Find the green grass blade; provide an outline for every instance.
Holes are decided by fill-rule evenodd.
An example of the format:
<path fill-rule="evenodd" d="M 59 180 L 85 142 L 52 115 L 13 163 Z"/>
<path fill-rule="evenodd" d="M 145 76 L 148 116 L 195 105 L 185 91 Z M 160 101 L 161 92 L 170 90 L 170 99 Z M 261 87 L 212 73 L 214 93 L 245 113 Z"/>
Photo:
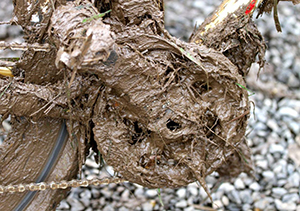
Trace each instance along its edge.
<path fill-rule="evenodd" d="M 98 19 L 103 17 L 108 13 L 112 11 L 110 10 L 107 11 L 103 13 L 97 14 L 89 18 L 84 19 L 82 22 L 83 23 L 90 22 L 90 21 Z"/>
<path fill-rule="evenodd" d="M 255 93 L 248 89 L 244 86 L 238 83 L 236 83 L 237 85 L 243 89 L 244 89 L 250 93 L 248 96 L 252 96 L 256 94 Z"/>
<path fill-rule="evenodd" d="M 162 207 L 164 207 L 164 206 L 161 195 L 161 189 L 159 188 L 157 189 L 159 200 L 159 201 Z"/>

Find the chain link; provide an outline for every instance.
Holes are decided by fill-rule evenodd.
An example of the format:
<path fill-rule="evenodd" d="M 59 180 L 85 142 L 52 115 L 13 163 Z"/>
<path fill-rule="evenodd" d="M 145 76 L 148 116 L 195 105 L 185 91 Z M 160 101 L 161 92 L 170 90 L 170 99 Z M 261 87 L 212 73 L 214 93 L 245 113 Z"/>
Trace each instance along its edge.
<path fill-rule="evenodd" d="M 21 184 L 17 185 L 10 185 L 4 186 L 0 185 L 0 194 L 5 193 L 18 193 L 26 191 L 41 191 L 48 190 L 65 189 L 71 187 L 75 187 L 73 188 L 80 187 L 86 187 L 90 185 L 98 186 L 104 184 L 117 183 L 121 183 L 127 181 L 122 178 L 116 177 L 114 178 L 109 178 L 99 179 L 97 178 L 89 180 L 76 180 L 55 182 L 54 181 L 47 183 L 43 182 L 39 183 Z"/>

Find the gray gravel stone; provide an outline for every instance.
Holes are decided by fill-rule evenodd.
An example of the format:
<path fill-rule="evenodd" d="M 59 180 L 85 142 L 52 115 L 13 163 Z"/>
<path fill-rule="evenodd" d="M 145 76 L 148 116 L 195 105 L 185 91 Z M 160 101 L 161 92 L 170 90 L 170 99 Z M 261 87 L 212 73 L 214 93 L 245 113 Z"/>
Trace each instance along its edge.
<path fill-rule="evenodd" d="M 5 119 L 2 123 L 3 129 L 7 132 L 11 131 L 12 127 Z"/>
<path fill-rule="evenodd" d="M 103 211 L 114 211 L 113 205 L 112 207 L 110 204 L 107 204 L 103 209 Z"/>
<path fill-rule="evenodd" d="M 240 197 L 243 203 L 246 204 L 252 204 L 253 202 L 253 200 L 251 196 L 251 190 L 245 189 L 247 190 L 244 190 L 240 191 Z"/>
<path fill-rule="evenodd" d="M 288 188 L 295 187 L 300 187 L 300 176 L 298 172 L 294 172 L 293 174 L 288 177 L 287 182 L 287 186 Z"/>
<path fill-rule="evenodd" d="M 153 189 L 148 189 L 148 191 L 147 189 L 145 193 L 147 197 L 152 198 L 157 197 L 158 193 L 157 194 L 157 190 Z"/>
<path fill-rule="evenodd" d="M 228 206 L 229 205 L 229 201 L 228 197 L 224 196 L 222 196 L 221 200 L 224 206 Z"/>
<path fill-rule="evenodd" d="M 127 201 L 129 199 L 130 193 L 129 189 L 125 189 L 122 193 L 121 196 L 121 198 L 123 201 Z"/>
<path fill-rule="evenodd" d="M 174 205 L 178 208 L 183 208 L 187 207 L 187 201 L 185 200 L 181 200 Z"/>
<path fill-rule="evenodd" d="M 85 207 L 89 207 L 90 203 L 90 198 L 81 198 L 80 201 L 84 206 Z"/>
<path fill-rule="evenodd" d="M 223 206 L 222 201 L 220 200 L 215 200 L 213 203 L 213 209 L 221 209 Z"/>
<path fill-rule="evenodd" d="M 262 210 L 266 210 L 267 205 L 268 207 L 269 201 L 265 199 L 260 199 L 262 200 L 257 201 L 254 203 L 254 207 L 259 209 Z"/>
<path fill-rule="evenodd" d="M 89 158 L 88 158 L 85 163 L 86 166 L 92 168 L 98 168 L 99 166 L 96 162 Z"/>
<path fill-rule="evenodd" d="M 222 183 L 218 189 L 220 191 L 226 192 L 227 193 L 235 189 L 233 185 L 227 182 L 223 183 Z"/>
<path fill-rule="evenodd" d="M 293 74 L 291 74 L 289 78 L 287 83 L 289 87 L 296 88 L 298 88 L 300 86 L 300 82 L 297 77 Z"/>
<path fill-rule="evenodd" d="M 287 194 L 282 197 L 282 202 L 293 202 L 298 203 L 300 199 L 300 198 L 299 194 L 295 193 L 290 193 L 292 194 Z"/>
<path fill-rule="evenodd" d="M 63 202 L 62 200 L 57 208 L 59 210 L 69 210 L 70 209 L 70 205 L 65 201 L 63 199 Z"/>
<path fill-rule="evenodd" d="M 106 198 L 111 198 L 113 194 L 114 193 L 107 188 L 103 188 L 105 189 L 101 189 L 100 191 L 102 195 Z"/>
<path fill-rule="evenodd" d="M 296 210 L 296 203 L 292 202 L 289 202 L 285 203 L 279 200 L 280 199 L 275 199 L 275 205 L 278 210 L 283 211 L 292 211 Z"/>
<path fill-rule="evenodd" d="M 279 131 L 279 127 L 276 121 L 274 120 L 276 119 L 269 119 L 267 122 L 267 126 L 271 129 L 276 132 Z"/>
<path fill-rule="evenodd" d="M 234 190 L 230 191 L 227 195 L 229 199 L 233 202 L 237 204 L 241 204 L 241 200 L 238 192 L 239 191 Z"/>
<path fill-rule="evenodd" d="M 251 211 L 252 209 L 251 210 L 251 205 L 249 204 L 243 204 L 242 209 L 244 211 Z"/>
<path fill-rule="evenodd" d="M 185 198 L 186 196 L 186 192 L 187 192 L 185 188 L 181 188 L 176 191 L 176 195 L 180 198 Z"/>
<path fill-rule="evenodd" d="M 67 201 L 70 205 L 71 209 L 71 211 L 80 211 L 85 209 L 85 207 L 80 201 L 75 198 L 68 198 Z"/>
<path fill-rule="evenodd" d="M 264 171 L 262 174 L 264 178 L 268 181 L 272 180 L 276 180 L 276 179 L 275 175 L 273 171 Z"/>
<path fill-rule="evenodd" d="M 282 145 L 278 144 L 271 144 L 269 150 L 270 153 L 278 153 L 276 152 L 280 153 L 283 153 L 285 149 L 284 148 Z"/>
<path fill-rule="evenodd" d="M 235 188 L 238 189 L 244 189 L 245 187 L 245 185 L 241 178 L 237 178 L 234 183 Z"/>
<path fill-rule="evenodd" d="M 141 188 L 137 188 L 136 190 L 135 188 L 134 195 L 139 198 L 144 196 L 144 190 Z"/>
<path fill-rule="evenodd" d="M 262 168 L 264 170 L 266 170 L 268 167 L 268 161 L 266 160 L 259 160 L 257 161 L 256 162 L 256 166 Z"/>
<path fill-rule="evenodd" d="M 152 203 L 148 201 L 148 202 L 143 203 L 142 206 L 143 211 L 152 211 L 153 207 L 153 204 Z"/>
<path fill-rule="evenodd" d="M 99 190 L 95 188 L 91 188 L 91 193 L 93 198 L 99 198 L 100 196 L 100 191 Z"/>
<path fill-rule="evenodd" d="M 282 107 L 278 110 L 278 114 L 281 116 L 288 116 L 293 118 L 297 118 L 299 115 L 297 111 L 290 107 Z"/>
<path fill-rule="evenodd" d="M 120 211 L 129 211 L 129 209 L 123 206 L 118 209 Z"/>
<path fill-rule="evenodd" d="M 294 132 L 292 133 L 299 134 L 300 132 L 300 126 L 299 122 L 293 121 L 289 121 L 288 124 L 289 128 Z"/>
<path fill-rule="evenodd" d="M 194 211 L 196 209 L 192 206 L 190 206 L 183 209 L 185 211 Z"/>
<path fill-rule="evenodd" d="M 84 189 L 86 190 L 82 190 L 84 191 L 79 194 L 80 196 L 80 198 L 85 198 L 90 199 L 92 195 L 91 191 L 87 189 Z"/>
<path fill-rule="evenodd" d="M 193 186 L 188 186 L 188 188 L 187 188 L 191 195 L 196 196 L 198 195 L 198 188 Z"/>
<path fill-rule="evenodd" d="M 248 187 L 252 190 L 255 191 L 259 191 L 261 189 L 260 185 L 256 182 L 254 182 Z"/>
<path fill-rule="evenodd" d="M 283 189 L 285 188 L 275 187 L 277 188 L 272 188 L 272 196 L 276 197 L 277 198 L 281 198 L 283 195 L 287 193 L 287 190 Z"/>

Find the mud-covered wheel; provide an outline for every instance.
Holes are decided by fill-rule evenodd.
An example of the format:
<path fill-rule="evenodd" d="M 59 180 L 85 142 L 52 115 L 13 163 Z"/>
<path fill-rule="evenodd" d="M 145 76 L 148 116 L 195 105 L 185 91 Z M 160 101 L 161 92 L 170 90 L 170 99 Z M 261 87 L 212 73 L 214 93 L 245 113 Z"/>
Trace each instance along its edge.
<path fill-rule="evenodd" d="M 76 176 L 78 169 L 78 161 L 77 146 L 69 137 L 65 121 L 48 118 L 41 119 L 36 122 L 31 121 L 26 118 L 13 118 L 13 128 L 8 137 L 0 147 L 0 185 L 12 185 L 34 183 L 46 181 L 53 181 L 70 180 Z M 5 193 L 0 195 L 0 210 L 28 210 L 33 211 L 50 210 L 54 210 L 59 202 L 64 198 L 68 190 L 27 191 L 20 193 Z"/>

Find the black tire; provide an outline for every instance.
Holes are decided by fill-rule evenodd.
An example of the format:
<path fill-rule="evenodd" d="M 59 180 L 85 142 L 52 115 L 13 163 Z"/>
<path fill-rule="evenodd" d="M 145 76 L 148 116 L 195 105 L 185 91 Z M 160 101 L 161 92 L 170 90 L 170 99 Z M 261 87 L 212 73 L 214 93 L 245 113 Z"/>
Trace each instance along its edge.
<path fill-rule="evenodd" d="M 77 145 L 73 143 L 69 137 L 65 121 L 48 118 L 44 118 L 39 120 L 35 123 L 24 118 L 14 119 L 13 130 L 8 137 L 0 147 L 0 185 L 10 185 L 33 183 L 48 181 L 53 181 L 70 180 L 76 177 L 78 170 L 78 152 Z M 58 190 L 36 191 L 32 192 L 28 191 L 21 193 L 6 193 L 0 195 L 0 210 L 8 211 L 13 210 L 19 211 L 24 210 L 33 211 L 54 210 L 58 204 L 65 196 L 68 190 Z"/>

